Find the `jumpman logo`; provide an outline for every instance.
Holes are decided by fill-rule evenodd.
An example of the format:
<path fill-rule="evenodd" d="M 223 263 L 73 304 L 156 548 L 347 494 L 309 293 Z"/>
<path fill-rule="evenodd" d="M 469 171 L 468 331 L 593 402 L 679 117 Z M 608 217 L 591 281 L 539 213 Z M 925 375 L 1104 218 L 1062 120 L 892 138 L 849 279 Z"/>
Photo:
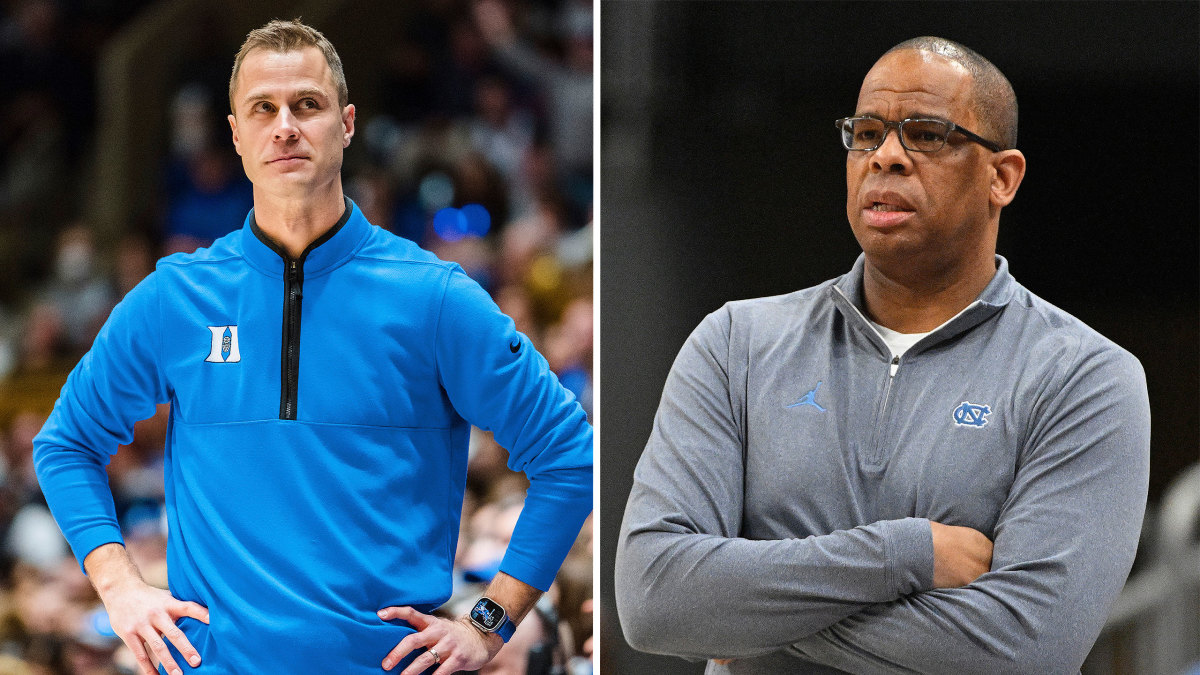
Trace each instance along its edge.
<path fill-rule="evenodd" d="M 826 409 L 815 402 L 815 397 L 822 383 L 820 380 L 816 387 L 812 390 L 808 392 L 797 402 L 784 407 L 789 408 L 805 405 L 809 405 L 824 413 Z"/>

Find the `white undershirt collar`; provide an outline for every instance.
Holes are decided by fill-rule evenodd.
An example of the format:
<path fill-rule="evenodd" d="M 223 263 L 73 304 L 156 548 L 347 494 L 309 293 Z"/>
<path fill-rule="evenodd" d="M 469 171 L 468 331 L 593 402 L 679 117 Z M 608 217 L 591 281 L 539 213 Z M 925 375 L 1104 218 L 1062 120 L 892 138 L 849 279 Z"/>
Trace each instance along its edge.
<path fill-rule="evenodd" d="M 919 333 L 901 333 L 883 326 L 869 319 L 866 319 L 880 335 L 892 353 L 893 357 L 901 357 L 909 348 L 928 335 L 942 328 L 976 305 L 980 301 L 976 300 L 939 326 L 930 331 Z"/>

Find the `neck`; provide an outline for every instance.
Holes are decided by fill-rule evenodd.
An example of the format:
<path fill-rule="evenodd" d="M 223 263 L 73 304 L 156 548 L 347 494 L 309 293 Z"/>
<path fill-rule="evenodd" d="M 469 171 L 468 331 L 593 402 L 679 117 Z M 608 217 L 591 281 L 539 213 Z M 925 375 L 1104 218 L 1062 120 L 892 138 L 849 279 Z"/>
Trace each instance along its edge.
<path fill-rule="evenodd" d="M 976 299 L 996 274 L 994 253 L 989 252 L 986 256 L 957 267 L 951 267 L 933 272 L 917 272 L 911 269 L 903 269 L 895 272 L 877 267 L 868 257 L 864 268 L 863 299 L 867 315 L 876 323 L 901 333 L 919 333 L 931 331 L 959 313 Z"/>
<path fill-rule="evenodd" d="M 261 191 L 255 185 L 254 194 L 254 218 L 259 228 L 294 259 L 299 258 L 307 247 L 332 227 L 343 215 L 346 207 L 339 180 L 319 194 L 311 194 L 302 199 L 282 197 Z"/>

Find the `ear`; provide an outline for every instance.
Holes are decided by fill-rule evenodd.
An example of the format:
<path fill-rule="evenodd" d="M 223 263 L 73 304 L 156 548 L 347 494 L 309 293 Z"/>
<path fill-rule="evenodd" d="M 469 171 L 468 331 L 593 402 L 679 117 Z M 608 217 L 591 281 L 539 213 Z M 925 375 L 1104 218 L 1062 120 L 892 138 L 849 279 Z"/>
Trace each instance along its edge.
<path fill-rule="evenodd" d="M 355 120 L 355 105 L 349 104 L 343 108 L 342 115 L 342 120 L 344 129 L 343 144 L 343 149 L 349 146 L 355 130 L 354 124 Z"/>
<path fill-rule="evenodd" d="M 241 155 L 240 142 L 236 119 L 234 115 L 230 113 L 227 118 L 231 127 L 232 135 L 232 141 L 239 156 Z"/>
<path fill-rule="evenodd" d="M 1018 150 L 1013 149 L 995 153 L 992 160 L 994 171 L 990 187 L 990 202 L 994 207 L 1001 208 L 1012 202 L 1026 171 L 1026 161 L 1024 155 Z"/>

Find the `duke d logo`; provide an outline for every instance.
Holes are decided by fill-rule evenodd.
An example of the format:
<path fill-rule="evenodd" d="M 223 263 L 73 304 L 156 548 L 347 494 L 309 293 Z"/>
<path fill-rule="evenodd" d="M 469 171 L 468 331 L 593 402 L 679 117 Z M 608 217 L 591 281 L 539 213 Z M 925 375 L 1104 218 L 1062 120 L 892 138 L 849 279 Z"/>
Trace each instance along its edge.
<path fill-rule="evenodd" d="M 238 325 L 230 326 L 208 326 L 211 333 L 211 346 L 210 353 L 204 361 L 214 363 L 235 363 L 240 362 L 240 353 L 238 345 Z"/>
<path fill-rule="evenodd" d="M 986 416 L 992 412 L 988 406 L 984 405 L 979 405 L 964 401 L 953 411 L 953 415 L 956 425 L 963 426 L 982 427 L 986 425 L 989 421 Z"/>

